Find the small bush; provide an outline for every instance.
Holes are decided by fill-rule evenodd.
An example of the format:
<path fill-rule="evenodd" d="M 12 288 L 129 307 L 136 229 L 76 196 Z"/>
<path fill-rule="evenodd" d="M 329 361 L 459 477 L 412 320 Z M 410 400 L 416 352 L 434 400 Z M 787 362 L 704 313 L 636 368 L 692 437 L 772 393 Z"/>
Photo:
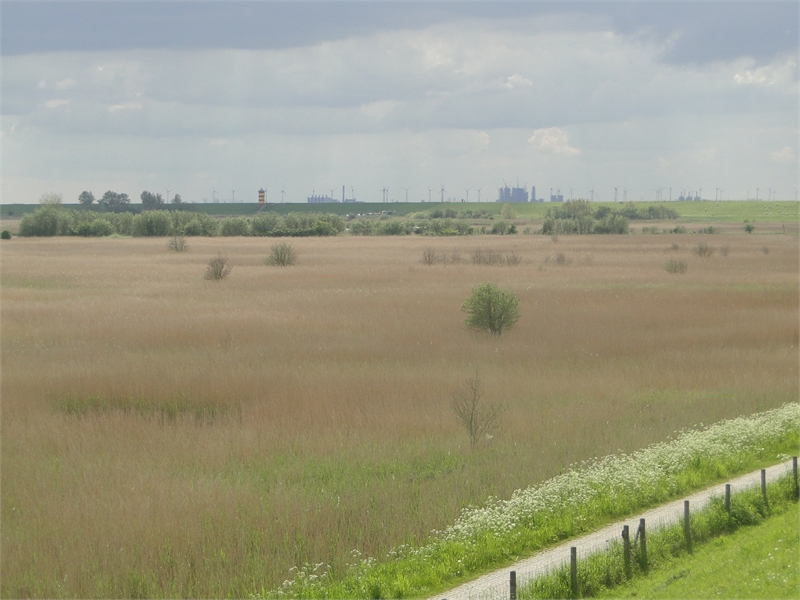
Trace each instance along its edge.
<path fill-rule="evenodd" d="M 743 228 L 746 233 L 750 234 L 754 231 L 755 227 L 752 223 L 746 222 L 745 223 Z"/>
<path fill-rule="evenodd" d="M 701 242 L 696 245 L 694 253 L 701 257 L 711 257 L 714 253 L 714 248 L 710 246 L 705 242 Z"/>
<path fill-rule="evenodd" d="M 720 253 L 723 255 L 721 256 L 727 257 L 730 249 L 730 247 L 726 245 L 720 248 Z"/>
<path fill-rule="evenodd" d="M 767 246 L 763 246 L 765 247 L 762 247 L 762 251 L 765 255 L 769 253 L 770 250 L 769 249 Z"/>
<path fill-rule="evenodd" d="M 3 230 L 0 234 L 0 239 L 7 240 L 11 239 L 11 232 L 8 230 Z"/>
<path fill-rule="evenodd" d="M 422 259 L 423 264 L 428 265 L 433 265 L 436 263 L 437 259 L 436 253 L 434 249 L 430 247 L 424 249 Z"/>
<path fill-rule="evenodd" d="M 265 259 L 265 263 L 270 266 L 290 266 L 296 264 L 296 254 L 293 248 L 290 244 L 282 242 L 272 246 L 270 255 Z"/>
<path fill-rule="evenodd" d="M 462 310 L 467 313 L 465 324 L 468 328 L 478 331 L 487 331 L 495 335 L 500 335 L 503 331 L 512 327 L 520 317 L 519 306 L 519 298 L 509 290 L 502 289 L 491 283 L 485 283 L 472 288 L 471 296 L 462 304 Z"/>
<path fill-rule="evenodd" d="M 670 247 L 671 250 L 674 251 L 678 251 L 680 248 L 679 244 L 675 243 L 672 243 Z"/>
<path fill-rule="evenodd" d="M 219 234 L 222 236 L 250 236 L 250 225 L 248 220 L 244 217 L 230 217 L 223 220 L 219 227 Z"/>
<path fill-rule="evenodd" d="M 186 238 L 182 236 L 172 236 L 169 241 L 167 245 L 169 249 L 179 253 L 187 250 Z"/>
<path fill-rule="evenodd" d="M 674 259 L 670 259 L 664 266 L 665 270 L 669 273 L 676 274 L 682 274 L 686 272 L 688 268 L 688 264 L 686 261 Z"/>
<path fill-rule="evenodd" d="M 220 254 L 216 257 L 209 260 L 204 277 L 207 280 L 214 280 L 216 281 L 224 279 L 232 270 L 232 266 L 228 264 L 228 258 Z"/>

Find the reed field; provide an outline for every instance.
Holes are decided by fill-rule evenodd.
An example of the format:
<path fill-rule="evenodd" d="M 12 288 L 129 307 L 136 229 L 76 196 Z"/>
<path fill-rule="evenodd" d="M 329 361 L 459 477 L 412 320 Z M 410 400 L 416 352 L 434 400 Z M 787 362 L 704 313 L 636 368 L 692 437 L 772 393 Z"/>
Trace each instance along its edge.
<path fill-rule="evenodd" d="M 165 238 L 14 238 L 1 244 L 2 437 L 0 563 L 2 596 L 95 597 L 242 597 L 280 587 L 297 566 L 324 564 L 334 576 L 360 556 L 382 557 L 399 545 L 424 543 L 431 530 L 445 530 L 467 508 L 559 475 L 575 462 L 665 441 L 682 429 L 779 407 L 798 399 L 798 280 L 800 248 L 794 222 L 790 233 L 710 235 L 390 237 L 292 238 L 297 264 L 281 268 L 264 264 L 275 241 L 267 238 L 188 238 L 186 252 L 169 251 Z M 467 331 L 460 308 L 473 286 L 486 281 L 511 290 L 520 298 L 521 319 L 500 337 Z M 485 401 L 504 404 L 501 430 L 474 449 L 451 409 L 452 396 L 477 375 Z M 219 282 L 203 279 L 210 258 L 226 256 L 233 271 Z M 473 264 L 476 251 L 520 258 L 496 264 Z M 687 263 L 682 273 L 665 269 L 670 260 Z M 703 242 L 714 251 L 707 257 L 696 252 Z M 423 264 L 426 251 L 445 259 Z"/>

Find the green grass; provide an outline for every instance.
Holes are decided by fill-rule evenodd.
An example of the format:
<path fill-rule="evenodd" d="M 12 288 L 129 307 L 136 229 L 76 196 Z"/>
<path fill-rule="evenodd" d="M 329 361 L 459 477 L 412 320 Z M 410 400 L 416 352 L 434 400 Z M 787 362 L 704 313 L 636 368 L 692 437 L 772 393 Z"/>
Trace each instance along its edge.
<path fill-rule="evenodd" d="M 800 535 L 798 527 L 800 508 L 796 502 L 782 514 L 775 515 L 756 527 L 747 527 L 728 535 L 717 538 L 695 550 L 694 554 L 679 556 L 656 571 L 598 596 L 606 598 L 713 598 L 797 598 L 800 594 Z"/>
<path fill-rule="evenodd" d="M 796 586 L 798 576 L 788 577 L 787 570 L 797 570 L 798 558 L 797 504 L 793 479 L 789 474 L 767 487 L 769 503 L 765 503 L 758 486 L 732 496 L 730 515 L 725 511 L 721 497 L 713 498 L 709 506 L 691 516 L 692 548 L 687 547 L 682 524 L 652 531 L 648 536 L 646 564 L 637 545 L 632 542 L 630 571 L 626 573 L 620 540 L 615 540 L 607 552 L 595 554 L 578 562 L 578 577 L 580 597 L 651 597 L 679 598 L 740 597 L 737 587 L 757 589 L 752 580 L 769 578 L 777 588 Z M 569 566 L 564 566 L 524 586 L 520 592 L 520 599 L 570 597 Z M 751 550 L 743 550 L 736 536 L 751 535 Z M 734 584 L 716 574 L 723 566 L 731 571 Z M 792 594 L 767 595 L 765 591 L 748 597 L 797 597 Z M 780 524 L 782 515 L 794 514 L 793 525 Z M 767 574 L 770 567 L 777 567 L 778 573 Z M 720 582 L 728 584 L 725 591 L 719 589 Z"/>

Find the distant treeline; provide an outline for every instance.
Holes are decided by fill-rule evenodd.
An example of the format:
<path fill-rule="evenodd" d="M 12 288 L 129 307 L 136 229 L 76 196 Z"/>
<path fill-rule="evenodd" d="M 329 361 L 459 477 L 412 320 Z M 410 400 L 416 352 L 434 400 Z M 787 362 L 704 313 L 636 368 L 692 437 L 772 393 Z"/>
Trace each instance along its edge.
<path fill-rule="evenodd" d="M 674 210 L 663 206 L 638 207 L 633 203 L 627 203 L 617 210 L 607 206 L 601 206 L 595 210 L 589 200 L 579 199 L 568 201 L 559 206 L 548 209 L 543 223 L 542 234 L 624 234 L 629 232 L 629 220 L 654 220 L 677 219 L 679 214 Z"/>
<path fill-rule="evenodd" d="M 31 214 L 25 214 L 19 222 L 18 236 L 72 236 L 101 237 L 115 234 L 138 237 L 179 236 L 267 236 L 274 237 L 333 236 L 345 230 L 345 222 L 341 217 L 329 214 L 307 213 L 293 213 L 283 216 L 269 213 L 252 217 L 231 217 L 220 221 L 204 213 L 168 210 L 151 210 L 136 214 L 128 212 L 99 212 L 87 210 L 64 209 L 56 205 L 44 205 Z"/>

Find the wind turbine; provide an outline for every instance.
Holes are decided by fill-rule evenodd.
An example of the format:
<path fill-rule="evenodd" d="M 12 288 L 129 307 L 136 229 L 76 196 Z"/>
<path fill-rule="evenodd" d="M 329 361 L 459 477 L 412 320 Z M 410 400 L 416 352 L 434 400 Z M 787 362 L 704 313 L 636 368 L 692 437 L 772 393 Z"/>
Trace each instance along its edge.
<path fill-rule="evenodd" d="M 444 194 L 446 190 L 445 189 L 442 183 L 441 185 L 441 191 L 440 189 L 441 197 L 441 201 L 443 204 L 444 200 Z"/>
<path fill-rule="evenodd" d="M 473 188 L 464 188 L 466 192 L 466 202 L 469 202 L 469 191 Z"/>
<path fill-rule="evenodd" d="M 594 186 L 593 187 L 590 191 L 591 197 L 591 201 L 594 201 L 594 196 L 595 192 L 594 190 Z"/>
<path fill-rule="evenodd" d="M 616 203 L 618 199 L 618 187 L 614 187 L 614 202 Z"/>
<path fill-rule="evenodd" d="M 478 201 L 480 204 L 480 195 L 482 187 L 481 188 L 477 188 L 478 197 Z"/>
<path fill-rule="evenodd" d="M 232 190 L 232 202 L 230 203 L 234 204 L 235 202 L 235 190 Z"/>
<path fill-rule="evenodd" d="M 169 188 L 165 188 L 167 192 L 166 201 L 169 202 L 169 194 L 171 190 Z"/>
<path fill-rule="evenodd" d="M 284 202 L 285 191 L 284 188 L 282 188 L 280 193 L 281 195 L 281 203 L 285 203 Z"/>
<path fill-rule="evenodd" d="M 573 198 L 573 194 L 574 188 L 573 189 L 571 185 L 568 185 L 570 192 L 570 200 L 574 199 Z"/>
<path fill-rule="evenodd" d="M 329 188 L 330 192 L 330 197 L 332 201 L 334 197 L 334 195 L 333 194 L 336 188 Z"/>
<path fill-rule="evenodd" d="M 405 201 L 408 202 L 408 192 L 410 188 L 411 187 L 404 187 L 400 186 L 405 190 Z"/>
<path fill-rule="evenodd" d="M 432 188 L 428 187 L 429 197 L 428 201 L 429 203 L 431 202 L 431 198 Z"/>

